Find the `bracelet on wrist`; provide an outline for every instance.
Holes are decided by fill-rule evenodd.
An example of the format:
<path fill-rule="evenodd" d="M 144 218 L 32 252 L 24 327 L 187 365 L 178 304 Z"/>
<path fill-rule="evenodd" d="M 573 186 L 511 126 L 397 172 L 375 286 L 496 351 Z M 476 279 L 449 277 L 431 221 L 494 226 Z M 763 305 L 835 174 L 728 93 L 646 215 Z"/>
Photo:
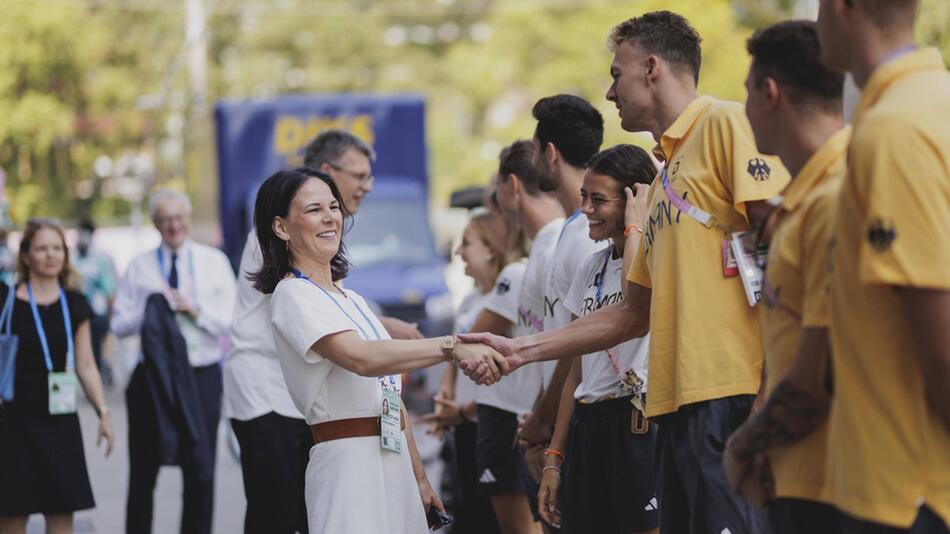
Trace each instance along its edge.
<path fill-rule="evenodd" d="M 100 419 L 105 415 L 108 415 L 110 412 L 107 406 L 105 405 L 101 405 L 103 406 L 97 406 L 95 407 L 95 411 L 97 415 Z"/>
<path fill-rule="evenodd" d="M 642 235 L 643 231 L 638 225 L 634 224 L 630 224 L 625 227 L 624 234 L 625 237 L 629 236 L 632 231 L 636 231 L 638 233 Z"/>
<path fill-rule="evenodd" d="M 547 457 L 548 456 L 555 456 L 559 457 L 562 461 L 566 460 L 566 455 L 562 451 L 550 448 L 543 451 L 543 456 Z"/>
<path fill-rule="evenodd" d="M 550 470 L 556 472 L 560 477 L 561 472 L 561 468 L 558 466 L 550 465 L 548 466 L 544 466 L 542 469 L 542 474 L 545 472 Z"/>

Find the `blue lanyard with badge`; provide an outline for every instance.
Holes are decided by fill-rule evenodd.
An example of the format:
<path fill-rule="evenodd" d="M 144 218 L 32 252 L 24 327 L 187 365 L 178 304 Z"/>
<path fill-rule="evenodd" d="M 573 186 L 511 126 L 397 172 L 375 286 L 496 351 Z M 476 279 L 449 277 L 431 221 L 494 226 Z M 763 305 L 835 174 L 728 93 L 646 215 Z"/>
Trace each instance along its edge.
<path fill-rule="evenodd" d="M 48 374 L 48 386 L 49 414 L 54 415 L 75 413 L 77 405 L 77 378 L 75 372 L 75 358 L 72 326 L 65 293 L 61 287 L 59 300 L 66 332 L 67 350 L 66 364 L 63 372 L 54 372 L 49 345 L 45 330 L 30 283 L 26 282 L 26 287 L 29 299 L 29 303 L 40 342 Z"/>
<path fill-rule="evenodd" d="M 182 335 L 185 340 L 188 353 L 192 355 L 196 354 L 200 351 L 202 335 L 200 328 L 195 321 L 187 314 L 176 313 L 175 318 Z M 194 264 L 193 251 L 189 248 L 188 253 L 189 273 L 193 306 L 198 307 L 198 294 L 197 281 Z M 165 270 L 164 251 L 160 245 L 156 252 L 159 270 L 167 285 L 170 275 L 171 265 L 167 274 Z"/>
<path fill-rule="evenodd" d="M 400 385 L 395 375 L 377 377 L 382 391 L 382 397 L 380 413 L 380 436 L 382 448 L 399 453 L 402 448 L 401 406 Z M 353 318 L 331 294 L 297 269 L 291 267 L 290 272 L 296 277 L 307 281 L 324 293 L 330 301 L 334 303 L 356 328 L 363 340 L 381 340 L 381 336 L 375 325 L 354 299 L 348 299 L 369 326 L 373 333 L 372 339 L 360 323 Z"/>

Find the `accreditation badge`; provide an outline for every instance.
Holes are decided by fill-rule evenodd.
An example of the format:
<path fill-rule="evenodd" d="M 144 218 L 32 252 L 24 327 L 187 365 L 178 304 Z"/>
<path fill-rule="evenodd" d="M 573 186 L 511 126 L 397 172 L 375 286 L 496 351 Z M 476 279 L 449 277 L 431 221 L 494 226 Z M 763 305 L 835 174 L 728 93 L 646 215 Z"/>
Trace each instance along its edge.
<path fill-rule="evenodd" d="M 49 414 L 55 415 L 75 413 L 77 410 L 77 378 L 75 373 L 70 370 L 63 372 L 50 372 L 48 375 L 48 384 Z"/>
<path fill-rule="evenodd" d="M 176 313 L 175 316 L 180 331 L 186 343 L 187 350 L 189 355 L 193 355 L 199 353 L 202 334 L 201 330 L 190 316 L 180 313 Z"/>
<path fill-rule="evenodd" d="M 401 452 L 402 444 L 401 411 L 401 401 L 400 392 L 396 384 L 395 377 L 379 377 L 382 385 L 382 406 L 380 420 L 381 447 L 394 452 Z"/>

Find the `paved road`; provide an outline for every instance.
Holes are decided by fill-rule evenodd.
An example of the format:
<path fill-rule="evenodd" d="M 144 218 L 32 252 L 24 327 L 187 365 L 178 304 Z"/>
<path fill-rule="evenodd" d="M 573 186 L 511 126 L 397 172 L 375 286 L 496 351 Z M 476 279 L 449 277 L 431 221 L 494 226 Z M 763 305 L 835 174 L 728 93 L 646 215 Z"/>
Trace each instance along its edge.
<path fill-rule="evenodd" d="M 87 463 L 97 508 L 77 513 L 75 519 L 75 533 L 120 534 L 124 532 L 125 506 L 128 478 L 127 419 L 123 389 L 114 387 L 106 396 L 111 411 L 117 440 L 115 448 L 109 458 L 104 458 L 104 449 L 96 450 L 95 443 L 98 420 L 92 408 L 83 399 L 79 409 Z M 227 438 L 229 429 L 223 422 L 219 428 L 215 488 L 214 532 L 224 534 L 243 533 L 243 520 L 246 505 L 239 463 L 228 449 Z M 153 534 L 175 534 L 179 532 L 182 487 L 181 472 L 177 467 L 163 467 L 159 475 L 155 498 Z M 33 516 L 28 527 L 28 534 L 40 534 L 45 531 L 42 516 Z"/>

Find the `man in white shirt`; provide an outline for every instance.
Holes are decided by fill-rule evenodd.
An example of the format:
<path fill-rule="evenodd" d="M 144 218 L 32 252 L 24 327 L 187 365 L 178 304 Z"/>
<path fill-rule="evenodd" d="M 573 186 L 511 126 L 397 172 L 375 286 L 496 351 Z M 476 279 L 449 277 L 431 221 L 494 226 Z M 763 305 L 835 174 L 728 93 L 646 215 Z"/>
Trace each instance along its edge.
<path fill-rule="evenodd" d="M 299 532 L 306 533 L 308 528 L 304 496 L 305 475 L 312 439 L 310 428 L 291 400 L 277 356 L 271 325 L 270 297 L 254 289 L 246 274 L 261 268 L 262 256 L 256 234 L 251 230 L 242 254 L 237 285 L 237 296 L 231 331 L 231 348 L 224 366 L 224 416 L 228 417 L 240 445 L 242 469 L 246 500 L 245 532 L 275 534 Z M 356 214 L 365 195 L 372 191 L 373 181 L 370 166 L 376 155 L 369 145 L 351 133 L 340 130 L 328 130 L 316 137 L 305 150 L 305 165 L 330 175 L 337 186 L 351 215 Z M 414 339 L 423 337 L 415 326 L 394 318 L 379 317 L 392 338 Z"/>
<path fill-rule="evenodd" d="M 201 414 L 211 453 L 212 466 L 199 466 L 197 462 L 184 456 L 172 459 L 162 457 L 158 443 L 164 429 L 160 430 L 144 358 L 140 357 L 126 392 L 129 420 L 130 479 L 127 506 L 126 529 L 128 533 L 147 533 L 151 531 L 154 488 L 160 465 L 170 463 L 182 465 L 184 486 L 181 531 L 186 532 L 211 533 L 214 482 L 213 467 L 217 430 L 221 409 L 222 379 L 220 363 L 223 355 L 221 342 L 230 324 L 234 300 L 234 275 L 228 259 L 220 250 L 189 240 L 192 207 L 185 193 L 161 189 L 149 198 L 149 213 L 162 238 L 160 248 L 144 252 L 133 258 L 117 290 L 110 329 L 119 337 L 137 335 L 141 331 L 147 299 L 153 294 L 165 294 L 185 342 L 200 406 L 185 407 Z M 182 442 L 179 450 L 187 448 L 189 444 Z M 210 467 L 211 476 L 201 475 Z"/>
<path fill-rule="evenodd" d="M 603 117 L 588 101 L 579 97 L 561 94 L 539 99 L 532 111 L 537 123 L 532 141 L 534 148 L 534 162 L 543 177 L 539 184 L 542 190 L 554 193 L 567 217 L 560 231 L 543 280 L 544 300 L 543 330 L 553 330 L 569 323 L 572 315 L 563 302 L 576 274 L 593 253 L 603 248 L 604 243 L 598 244 L 589 238 L 588 218 L 580 211 L 581 200 L 580 191 L 588 160 L 598 153 L 603 140 Z M 520 430 L 520 437 L 531 445 L 536 453 L 550 441 L 564 380 L 570 367 L 569 360 L 560 360 L 556 364 L 542 396 Z"/>

